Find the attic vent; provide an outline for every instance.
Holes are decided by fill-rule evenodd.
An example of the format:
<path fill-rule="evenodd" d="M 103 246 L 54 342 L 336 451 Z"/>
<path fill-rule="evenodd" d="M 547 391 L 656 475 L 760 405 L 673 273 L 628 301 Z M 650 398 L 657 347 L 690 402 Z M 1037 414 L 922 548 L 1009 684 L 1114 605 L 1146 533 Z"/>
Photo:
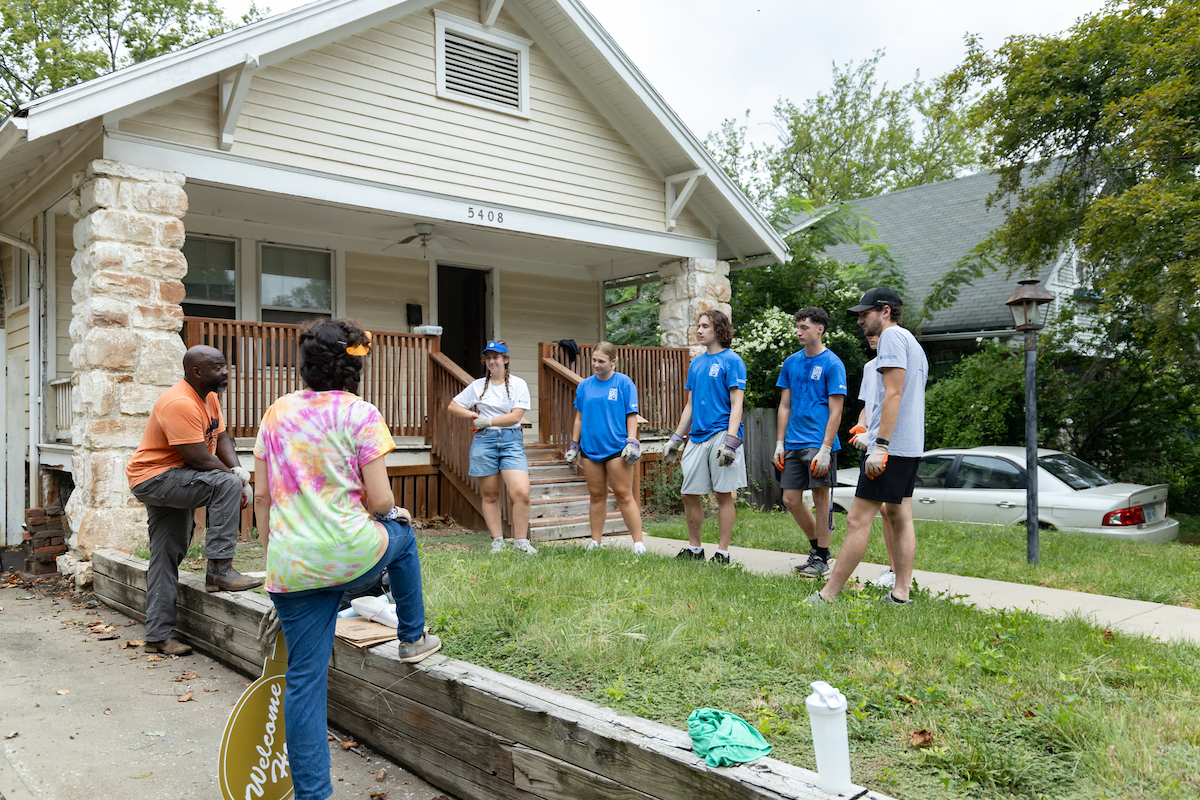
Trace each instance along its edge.
<path fill-rule="evenodd" d="M 435 10 L 437 89 L 437 96 L 529 118 L 529 53 L 532 42 L 516 35 Z"/>
<path fill-rule="evenodd" d="M 504 49 L 470 39 L 448 31 L 445 38 L 446 72 L 446 89 L 515 109 L 520 109 L 520 53 Z"/>

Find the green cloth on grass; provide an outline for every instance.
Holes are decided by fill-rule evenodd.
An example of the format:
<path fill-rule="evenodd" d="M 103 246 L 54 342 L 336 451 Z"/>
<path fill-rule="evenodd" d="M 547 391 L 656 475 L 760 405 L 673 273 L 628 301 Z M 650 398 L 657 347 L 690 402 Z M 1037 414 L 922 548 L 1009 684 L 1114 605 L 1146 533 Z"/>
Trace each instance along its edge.
<path fill-rule="evenodd" d="M 704 758 L 709 767 L 723 767 L 749 762 L 769 754 L 773 749 L 756 729 L 743 719 L 733 714 L 710 708 L 701 708 L 693 711 L 688 718 L 688 729 L 696 755 Z"/>

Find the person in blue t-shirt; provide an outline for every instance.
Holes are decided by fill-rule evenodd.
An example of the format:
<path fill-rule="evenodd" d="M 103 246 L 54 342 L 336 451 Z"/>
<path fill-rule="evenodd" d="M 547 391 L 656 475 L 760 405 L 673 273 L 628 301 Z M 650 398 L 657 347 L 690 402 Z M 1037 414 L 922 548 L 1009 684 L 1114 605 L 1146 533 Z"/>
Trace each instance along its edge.
<path fill-rule="evenodd" d="M 720 564 L 730 564 L 729 546 L 736 515 L 734 497 L 737 490 L 747 485 L 741 422 L 747 373 L 744 361 L 728 348 L 732 340 L 733 328 L 728 316 L 719 310 L 708 310 L 698 314 L 696 330 L 698 341 L 707 351 L 691 361 L 685 386 L 687 399 L 679 422 L 665 450 L 665 459 L 672 464 L 684 443 L 684 432 L 689 431 L 688 445 L 682 455 L 683 484 L 682 495 L 690 543 L 678 553 L 677 558 L 704 560 L 701 539 L 703 516 L 702 496 L 712 491 L 717 497 L 719 542 L 711 561 Z"/>
<path fill-rule="evenodd" d="M 811 550 L 807 563 L 795 567 L 800 576 L 818 578 L 829 572 L 831 528 L 830 489 L 834 484 L 840 445 L 836 432 L 840 423 L 846 392 L 846 369 L 841 359 L 823 344 L 822 337 L 830 322 L 826 309 L 810 306 L 797 311 L 794 317 L 797 337 L 803 349 L 789 356 L 784 362 L 776 385 L 783 390 L 777 414 L 779 436 L 774 453 L 775 464 L 782 472 L 783 503 L 809 539 Z M 815 515 L 803 502 L 803 492 L 808 489 L 812 490 Z"/>
<path fill-rule="evenodd" d="M 615 371 L 617 348 L 607 341 L 595 345 L 591 359 L 594 375 L 582 381 L 577 388 L 574 406 L 576 410 L 570 444 L 565 457 L 570 465 L 578 460 L 586 478 L 589 492 L 590 550 L 601 546 L 604 525 L 607 518 L 607 495 L 611 488 L 619 511 L 634 542 L 633 551 L 638 556 L 645 552 L 639 507 L 633 492 L 633 466 L 640 457 L 640 445 L 637 435 L 638 407 L 637 389 L 630 378 Z"/>

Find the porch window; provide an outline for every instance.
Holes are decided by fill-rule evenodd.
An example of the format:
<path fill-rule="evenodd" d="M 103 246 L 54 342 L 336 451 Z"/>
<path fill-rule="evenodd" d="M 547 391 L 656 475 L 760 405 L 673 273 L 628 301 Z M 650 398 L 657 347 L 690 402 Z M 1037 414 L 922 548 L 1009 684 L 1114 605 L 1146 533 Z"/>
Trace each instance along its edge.
<path fill-rule="evenodd" d="M 182 251 L 188 264 L 188 271 L 183 280 L 185 288 L 185 298 L 182 304 L 184 315 L 223 319 L 236 319 L 236 249 L 233 241 L 190 236 L 186 238 Z"/>
<path fill-rule="evenodd" d="M 285 247 L 263 244 L 260 249 L 262 322 L 299 323 L 311 318 L 332 316 L 332 254 L 328 251 Z"/>
<path fill-rule="evenodd" d="M 530 114 L 529 87 L 529 53 L 531 42 L 521 37 L 435 10 L 436 44 L 436 80 L 438 96 L 528 118 Z"/>

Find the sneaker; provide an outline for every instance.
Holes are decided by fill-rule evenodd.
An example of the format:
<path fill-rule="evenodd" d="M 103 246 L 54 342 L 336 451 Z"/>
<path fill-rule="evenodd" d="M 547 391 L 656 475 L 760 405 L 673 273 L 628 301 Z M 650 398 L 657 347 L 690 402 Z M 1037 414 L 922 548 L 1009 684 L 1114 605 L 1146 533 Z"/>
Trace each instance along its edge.
<path fill-rule="evenodd" d="M 491 540 L 491 553 L 495 554 L 503 552 L 504 548 L 504 541 L 503 537 L 496 537 Z"/>
<path fill-rule="evenodd" d="M 807 597 L 802 601 L 804 605 L 808 606 L 819 607 L 825 606 L 831 604 L 831 601 L 826 599 L 818 592 L 814 592 L 813 594 Z"/>
<path fill-rule="evenodd" d="M 418 641 L 406 643 L 399 642 L 399 656 L 401 661 L 407 663 L 416 663 L 437 652 L 441 647 L 441 642 L 438 636 L 431 634 L 424 634 Z"/>
<path fill-rule="evenodd" d="M 870 585 L 882 588 L 892 589 L 895 585 L 895 575 L 890 567 L 886 567 L 875 579 L 866 582 Z"/>
<path fill-rule="evenodd" d="M 685 546 L 678 553 L 676 557 L 677 559 L 690 560 L 697 560 L 704 561 L 705 557 L 702 550 L 698 553 Z"/>
<path fill-rule="evenodd" d="M 795 572 L 802 577 L 817 578 L 824 576 L 830 571 L 830 567 L 827 561 L 815 555 L 810 553 L 808 560 L 805 564 L 795 566 Z"/>
<path fill-rule="evenodd" d="M 517 549 L 529 555 L 537 555 L 537 549 L 533 547 L 527 538 L 522 538 L 520 539 L 514 539 L 513 546 Z"/>
<path fill-rule="evenodd" d="M 715 552 L 709 560 L 709 563 L 714 563 L 720 565 L 731 565 L 730 556 Z"/>
<path fill-rule="evenodd" d="M 911 599 L 902 601 L 895 597 L 893 593 L 889 591 L 881 600 L 884 605 L 893 606 L 906 606 L 912 603 Z"/>
<path fill-rule="evenodd" d="M 635 542 L 632 548 L 634 555 L 642 555 L 646 553 L 646 548 L 644 542 Z"/>
<path fill-rule="evenodd" d="M 589 551 L 595 549 L 600 549 L 603 545 L 602 541 L 597 541 L 593 539 L 589 539 L 585 549 Z"/>

